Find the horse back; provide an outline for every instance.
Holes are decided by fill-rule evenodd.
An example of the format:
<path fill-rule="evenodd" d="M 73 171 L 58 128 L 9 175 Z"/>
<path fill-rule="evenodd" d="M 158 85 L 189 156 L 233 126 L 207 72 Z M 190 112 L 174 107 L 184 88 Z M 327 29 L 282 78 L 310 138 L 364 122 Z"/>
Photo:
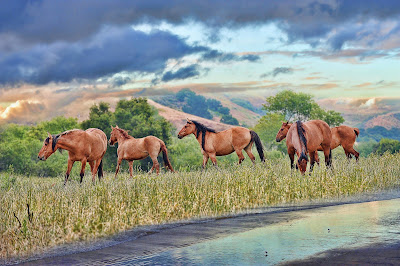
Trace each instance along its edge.
<path fill-rule="evenodd" d="M 309 150 L 317 150 L 318 147 L 322 144 L 328 145 L 330 146 L 332 139 L 332 135 L 331 130 L 328 124 L 325 122 L 321 120 L 311 120 L 304 123 L 303 124 L 306 133 L 306 137 L 308 142 L 308 146 Z"/>
<path fill-rule="evenodd" d="M 216 152 L 217 155 L 224 155 L 232 153 L 236 149 L 242 149 L 248 145 L 251 141 L 251 137 L 250 130 L 246 128 L 242 127 L 233 127 L 226 130 L 215 133 L 207 133 L 205 144 L 206 152 Z"/>
<path fill-rule="evenodd" d="M 356 138 L 357 136 L 355 131 L 354 128 L 344 125 L 343 125 L 333 128 L 332 130 L 332 134 L 335 134 L 338 136 L 343 147 L 343 144 L 353 144 L 356 140 Z M 335 133 L 334 132 L 333 130 L 335 130 Z"/>
<path fill-rule="evenodd" d="M 85 131 L 86 135 L 86 140 L 87 144 L 93 148 L 101 148 L 105 151 L 107 147 L 107 137 L 105 133 L 101 130 L 97 128 L 90 128 Z"/>

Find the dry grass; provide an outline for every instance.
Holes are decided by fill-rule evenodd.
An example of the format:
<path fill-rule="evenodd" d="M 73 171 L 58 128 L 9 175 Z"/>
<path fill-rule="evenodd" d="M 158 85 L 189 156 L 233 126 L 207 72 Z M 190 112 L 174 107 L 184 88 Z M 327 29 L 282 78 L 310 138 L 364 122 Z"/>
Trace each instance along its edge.
<path fill-rule="evenodd" d="M 349 163 L 344 159 L 334 160 L 334 171 L 328 170 L 323 167 L 316 167 L 313 174 L 303 176 L 296 172 L 290 172 L 288 159 L 281 161 L 268 161 L 264 164 L 236 166 L 218 170 L 211 169 L 204 172 L 195 171 L 172 174 L 166 173 L 158 176 L 139 173 L 132 179 L 127 175 L 121 175 L 115 180 L 112 173 L 108 173 L 103 181 L 93 185 L 88 177 L 81 186 L 75 179 L 64 186 L 62 178 L 29 178 L 6 173 L 0 174 L 0 232 L 1 236 L 0 249 L 0 258 L 4 259 L 16 256 L 27 255 L 52 246 L 75 241 L 92 239 L 112 234 L 140 225 L 157 224 L 198 217 L 215 216 L 236 212 L 251 208 L 290 202 L 298 202 L 313 199 L 339 197 L 359 193 L 400 187 L 400 155 L 385 155 L 381 157 L 360 158 L 359 163 Z M 28 218 L 27 203 L 34 216 Z M 13 214 L 21 221 L 21 227 Z"/>

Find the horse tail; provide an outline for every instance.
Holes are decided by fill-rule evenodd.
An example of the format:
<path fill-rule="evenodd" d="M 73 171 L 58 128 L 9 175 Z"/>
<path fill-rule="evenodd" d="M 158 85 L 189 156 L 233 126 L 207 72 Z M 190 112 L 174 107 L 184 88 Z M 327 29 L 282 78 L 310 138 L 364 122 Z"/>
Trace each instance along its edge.
<path fill-rule="evenodd" d="M 263 150 L 265 148 L 263 148 L 261 140 L 257 133 L 255 131 L 251 130 L 250 133 L 251 137 L 251 141 L 255 143 L 256 147 L 257 150 L 261 160 L 263 163 L 265 160 Z"/>
<path fill-rule="evenodd" d="M 163 156 L 164 165 L 169 168 L 171 172 L 174 172 L 174 170 L 170 162 L 168 157 L 167 150 L 165 143 L 161 141 L 161 149 Z"/>
<path fill-rule="evenodd" d="M 302 148 L 300 158 L 297 160 L 301 161 L 302 159 L 306 159 L 304 160 L 308 161 L 308 158 L 306 154 L 308 149 L 307 146 L 307 140 L 304 134 L 304 129 L 301 121 L 298 121 L 296 122 L 297 126 L 297 130 L 300 141 L 300 143 L 303 143 L 305 148 L 305 152 Z"/>
<path fill-rule="evenodd" d="M 97 170 L 98 176 L 99 179 L 103 177 L 103 162 L 101 158 L 101 161 L 99 165 Z"/>
<path fill-rule="evenodd" d="M 356 135 L 356 137 L 358 137 L 360 132 L 358 128 L 353 128 L 354 131 Z"/>

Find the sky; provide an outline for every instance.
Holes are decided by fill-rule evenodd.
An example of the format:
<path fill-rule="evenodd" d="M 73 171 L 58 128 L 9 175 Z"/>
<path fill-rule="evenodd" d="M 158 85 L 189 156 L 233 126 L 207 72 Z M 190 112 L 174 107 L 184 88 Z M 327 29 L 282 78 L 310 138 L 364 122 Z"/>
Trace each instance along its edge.
<path fill-rule="evenodd" d="M 151 1 L 101 1 L 97 0 L 77 1 L 25 1 L 5 0 L 0 7 L 0 122 L 32 123 L 59 115 L 85 117 L 91 105 L 103 101 L 114 103 L 122 98 L 141 95 L 146 96 L 159 95 L 184 88 L 190 88 L 199 93 L 210 96 L 221 94 L 232 96 L 267 97 L 285 89 L 311 93 L 323 107 L 336 110 L 344 114 L 356 112 L 371 115 L 400 111 L 400 1 L 394 0 L 338 0 L 222 1 Z"/>

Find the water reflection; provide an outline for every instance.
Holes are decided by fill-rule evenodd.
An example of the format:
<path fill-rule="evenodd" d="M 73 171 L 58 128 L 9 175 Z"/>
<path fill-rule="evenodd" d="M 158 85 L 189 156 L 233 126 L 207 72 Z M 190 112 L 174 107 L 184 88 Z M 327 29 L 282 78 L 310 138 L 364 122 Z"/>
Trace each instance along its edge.
<path fill-rule="evenodd" d="M 389 243 L 398 239 L 400 230 L 400 199 L 345 205 L 303 211 L 304 218 L 282 223 L 274 224 L 221 238 L 200 243 L 193 245 L 127 261 L 124 263 L 131 264 L 167 264 L 184 265 L 188 264 L 197 265 L 211 264 L 228 265 L 259 264 L 276 264 L 293 260 L 302 259 L 318 253 L 336 248 L 358 247 L 376 243 Z"/>

